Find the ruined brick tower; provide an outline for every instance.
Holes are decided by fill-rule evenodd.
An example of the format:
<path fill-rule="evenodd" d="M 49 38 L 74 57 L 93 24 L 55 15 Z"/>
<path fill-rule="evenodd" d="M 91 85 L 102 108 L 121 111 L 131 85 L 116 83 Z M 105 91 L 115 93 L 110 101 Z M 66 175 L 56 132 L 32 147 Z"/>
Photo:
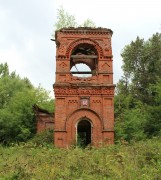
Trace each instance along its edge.
<path fill-rule="evenodd" d="M 76 144 L 84 146 L 91 144 L 95 146 L 98 146 L 102 144 L 110 144 L 114 143 L 114 94 L 113 73 L 113 66 L 111 42 L 112 32 L 110 29 L 102 28 L 85 28 L 82 27 L 78 28 L 64 28 L 55 32 L 55 39 L 57 48 L 56 51 L 56 80 L 54 85 L 55 99 L 55 116 L 54 135 L 55 147 L 67 147 Z"/>

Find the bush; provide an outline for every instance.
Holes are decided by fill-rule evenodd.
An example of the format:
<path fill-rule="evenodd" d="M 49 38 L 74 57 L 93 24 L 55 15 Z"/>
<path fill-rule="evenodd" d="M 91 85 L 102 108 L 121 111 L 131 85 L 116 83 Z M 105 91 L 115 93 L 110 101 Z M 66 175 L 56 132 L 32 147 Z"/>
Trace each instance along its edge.
<path fill-rule="evenodd" d="M 44 131 L 35 135 L 30 141 L 32 143 L 33 143 L 38 146 L 41 145 L 53 144 L 53 138 L 54 140 L 53 135 L 53 130 L 47 130 L 45 131 Z"/>

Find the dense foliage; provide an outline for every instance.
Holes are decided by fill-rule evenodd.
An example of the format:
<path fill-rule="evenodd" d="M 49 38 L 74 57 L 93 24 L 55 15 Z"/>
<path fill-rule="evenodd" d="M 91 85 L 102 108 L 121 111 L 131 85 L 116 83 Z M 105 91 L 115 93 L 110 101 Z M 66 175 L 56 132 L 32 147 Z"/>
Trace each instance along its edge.
<path fill-rule="evenodd" d="M 7 63 L 3 64 L 0 64 L 0 143 L 9 143 L 13 141 L 25 141 L 32 137 L 35 133 L 35 128 L 36 128 L 34 115 L 32 105 L 37 104 L 43 108 L 45 108 L 49 110 L 49 111 L 53 111 L 54 103 L 53 99 L 49 98 L 49 93 L 39 86 L 38 88 L 35 88 L 30 82 L 27 78 L 22 79 L 14 72 L 10 73 L 9 70 Z"/>
<path fill-rule="evenodd" d="M 75 179 L 86 179 L 84 180 L 99 179 L 101 180 L 106 179 L 118 180 L 131 179 L 139 179 L 143 180 L 152 179 L 160 179 L 161 175 L 161 146 L 160 139 L 155 138 L 155 139 L 137 142 L 132 145 L 119 144 L 106 147 L 86 149 L 75 148 L 73 149 L 61 149 L 53 148 L 53 146 L 37 146 L 31 143 L 15 145 L 7 148 L 0 146 L 0 175 L 1 179 L 64 179 L 68 180 Z"/>
<path fill-rule="evenodd" d="M 138 140 L 152 137 L 161 135 L 161 34 L 157 33 L 150 38 L 146 41 L 138 37 L 123 49 L 122 53 L 123 63 L 122 70 L 123 68 L 124 75 L 121 79 L 117 85 L 116 91 L 115 102 L 115 118 L 116 124 L 115 128 L 116 132 L 116 139 L 122 138 L 128 141 L 133 140 Z"/>

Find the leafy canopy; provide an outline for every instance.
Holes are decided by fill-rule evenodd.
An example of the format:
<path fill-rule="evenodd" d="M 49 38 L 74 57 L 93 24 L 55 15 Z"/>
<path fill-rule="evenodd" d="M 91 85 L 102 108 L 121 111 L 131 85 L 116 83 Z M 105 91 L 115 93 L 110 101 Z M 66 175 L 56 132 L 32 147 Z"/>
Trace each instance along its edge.
<path fill-rule="evenodd" d="M 116 131 L 116 138 L 123 138 L 129 141 L 133 139 L 138 139 L 136 140 L 147 138 L 154 136 L 159 136 L 161 133 L 161 87 L 161 38 L 161 33 L 156 33 L 146 41 L 138 37 L 128 45 L 124 47 L 124 48 L 121 54 L 123 62 L 123 66 L 122 67 L 124 74 L 117 85 L 116 91 L 115 102 L 115 119 L 116 123 L 115 127 Z"/>
<path fill-rule="evenodd" d="M 47 92 L 42 88 L 41 87 L 35 88 L 27 78 L 22 78 L 14 72 L 10 73 L 9 70 L 7 63 L 3 63 L 5 64 L 0 64 L 0 143 L 8 143 L 14 141 L 25 141 L 33 136 L 35 132 L 36 124 L 32 107 L 33 107 L 34 104 L 37 104 L 43 108 L 45 108 L 49 110 L 49 111 L 53 111 L 54 105 L 53 99 L 51 99 L 48 92 Z"/>

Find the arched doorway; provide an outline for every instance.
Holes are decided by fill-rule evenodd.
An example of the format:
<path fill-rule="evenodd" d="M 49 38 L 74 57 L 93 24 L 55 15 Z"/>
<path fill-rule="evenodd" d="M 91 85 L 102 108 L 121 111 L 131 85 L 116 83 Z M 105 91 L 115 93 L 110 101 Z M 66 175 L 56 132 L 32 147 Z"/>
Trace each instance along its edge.
<path fill-rule="evenodd" d="M 88 120 L 84 119 L 80 121 L 79 121 L 77 125 L 77 145 L 81 147 L 85 147 L 90 144 L 91 144 L 92 134 L 92 129 L 91 131 L 92 127 L 91 124 Z"/>

